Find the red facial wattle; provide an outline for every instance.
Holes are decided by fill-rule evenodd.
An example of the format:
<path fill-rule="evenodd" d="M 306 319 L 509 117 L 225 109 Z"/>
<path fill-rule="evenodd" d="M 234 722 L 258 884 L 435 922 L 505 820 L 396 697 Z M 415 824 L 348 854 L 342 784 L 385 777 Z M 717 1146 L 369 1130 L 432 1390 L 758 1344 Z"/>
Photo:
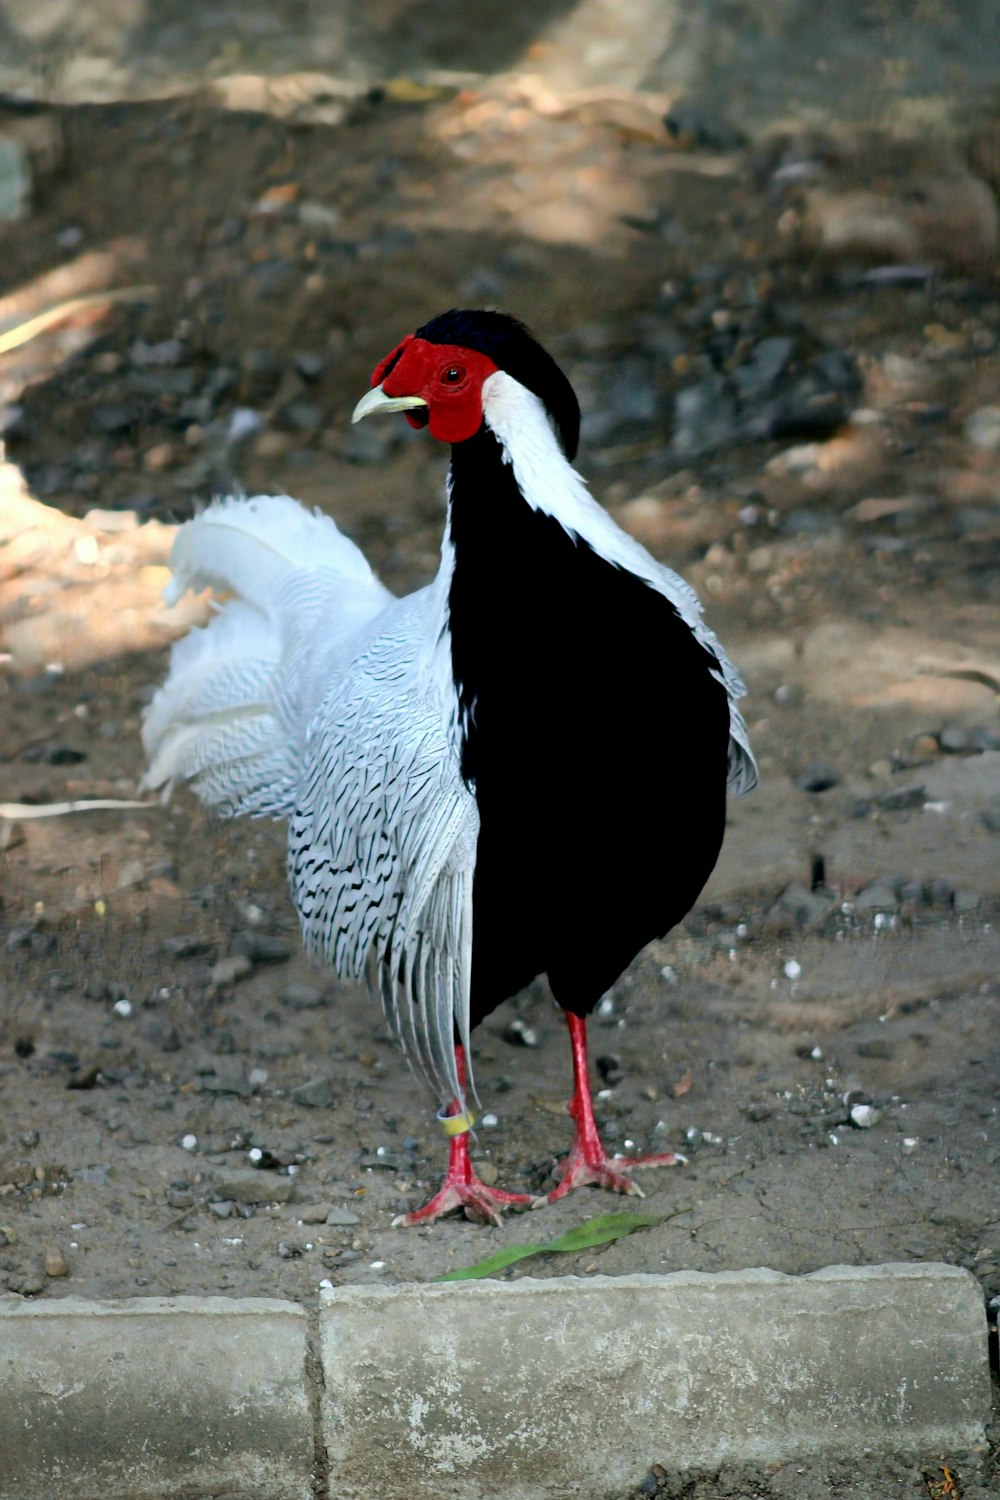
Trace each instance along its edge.
<path fill-rule="evenodd" d="M 459 346 L 436 344 L 410 335 L 376 367 L 371 379 L 372 387 L 380 385 L 386 396 L 420 396 L 427 404 L 426 411 L 420 408 L 404 413 L 413 427 L 427 426 L 434 437 L 446 443 L 458 443 L 474 436 L 480 429 L 483 419 L 482 390 L 484 381 L 499 368 L 492 360 L 477 351 Z"/>

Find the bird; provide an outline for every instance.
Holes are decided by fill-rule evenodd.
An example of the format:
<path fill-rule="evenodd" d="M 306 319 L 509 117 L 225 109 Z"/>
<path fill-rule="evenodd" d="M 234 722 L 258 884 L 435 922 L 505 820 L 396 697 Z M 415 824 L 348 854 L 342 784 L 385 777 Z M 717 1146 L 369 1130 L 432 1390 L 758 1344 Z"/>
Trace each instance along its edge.
<path fill-rule="evenodd" d="M 401 598 L 391 593 L 331 517 L 284 496 L 223 496 L 180 527 L 173 543 L 168 603 L 205 586 L 228 595 L 209 622 L 174 643 L 167 677 L 147 710 L 141 734 L 149 761 L 143 787 L 168 794 L 181 781 L 222 814 L 286 818 L 288 879 L 307 951 L 378 994 L 403 1054 L 434 1096 L 450 1154 L 441 1190 L 393 1223 L 421 1225 L 454 1211 L 497 1225 L 506 1210 L 543 1206 L 586 1184 L 641 1196 L 633 1170 L 683 1161 L 675 1152 L 634 1158 L 608 1156 L 596 1124 L 589 1078 L 586 1019 L 637 954 L 688 914 L 718 860 L 728 799 L 752 791 L 758 775 L 739 701 L 744 683 L 707 624 L 694 589 L 616 524 L 573 467 L 582 416 L 567 375 L 519 320 L 501 310 L 452 308 L 408 334 L 376 366 L 351 420 L 395 412 L 451 449 L 440 563 L 431 583 Z M 555 1186 L 544 1195 L 506 1191 L 479 1178 L 469 1149 L 478 1098 L 471 1062 L 471 1032 L 482 1020 L 542 974 L 565 1016 L 572 1046 L 574 1139 Z"/>

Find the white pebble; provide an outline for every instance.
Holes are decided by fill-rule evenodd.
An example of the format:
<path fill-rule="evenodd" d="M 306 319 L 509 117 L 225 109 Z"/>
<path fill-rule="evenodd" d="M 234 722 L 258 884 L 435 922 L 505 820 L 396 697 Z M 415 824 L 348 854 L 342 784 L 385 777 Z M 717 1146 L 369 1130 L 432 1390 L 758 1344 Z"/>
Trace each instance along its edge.
<path fill-rule="evenodd" d="M 227 436 L 230 443 L 238 442 L 256 433 L 263 424 L 259 413 L 249 408 L 236 407 L 231 414 Z"/>
<path fill-rule="evenodd" d="M 197 1136 L 189 1133 L 183 1136 L 180 1143 L 182 1148 L 187 1151 L 192 1151 L 196 1149 L 198 1143 Z"/>
<path fill-rule="evenodd" d="M 261 1067 L 255 1067 L 250 1070 L 248 1077 L 248 1081 L 251 1088 L 258 1088 L 262 1086 L 267 1082 L 268 1076 L 268 1070 Z"/>
<path fill-rule="evenodd" d="M 498 1116 L 494 1113 L 487 1113 L 482 1118 L 481 1123 L 484 1128 L 493 1128 L 499 1124 Z"/>
<path fill-rule="evenodd" d="M 599 1002 L 596 1008 L 597 1015 L 603 1017 L 608 1017 L 614 1015 L 614 998 L 610 995 L 605 995 Z"/>
<path fill-rule="evenodd" d="M 385 1262 L 381 1260 L 378 1260 L 370 1263 L 370 1269 L 378 1271 L 385 1269 Z"/>
<path fill-rule="evenodd" d="M 824 1054 L 821 1047 L 817 1045 L 813 1047 L 810 1053 L 811 1060 L 822 1060 Z"/>
<path fill-rule="evenodd" d="M 902 1148 L 904 1152 L 908 1154 L 913 1152 L 919 1145 L 919 1138 L 911 1137 L 905 1137 L 902 1142 Z"/>
<path fill-rule="evenodd" d="M 128 999 L 122 998 L 114 1003 L 113 1008 L 114 1012 L 121 1017 L 129 1017 L 132 1013 L 133 1008 L 131 1003 Z"/>
<path fill-rule="evenodd" d="M 784 972 L 786 977 L 790 980 L 797 980 L 801 975 L 801 965 L 796 959 L 790 959 L 784 965 Z"/>
<path fill-rule="evenodd" d="M 248 1152 L 248 1158 L 251 1163 L 256 1164 L 262 1159 L 263 1153 L 261 1149 L 253 1146 Z"/>
<path fill-rule="evenodd" d="M 832 1146 L 835 1146 L 839 1144 L 839 1136 L 835 1133 L 830 1132 L 828 1136 L 829 1141 Z"/>
<path fill-rule="evenodd" d="M 330 1290 L 334 1287 L 332 1281 L 328 1278 L 322 1278 L 318 1284 L 318 1289 L 323 1290 Z"/>
<path fill-rule="evenodd" d="M 635 1148 L 635 1141 L 630 1139 L 625 1139 L 623 1142 L 623 1146 L 626 1151 L 633 1151 Z"/>
<path fill-rule="evenodd" d="M 675 969 L 670 965 L 663 965 L 660 970 L 660 975 L 663 980 L 669 984 L 674 985 L 678 982 L 678 977 Z"/>
<path fill-rule="evenodd" d="M 881 1118 L 881 1112 L 868 1104 L 854 1104 L 850 1110 L 850 1117 L 855 1126 L 862 1129 L 869 1129 L 878 1123 Z"/>

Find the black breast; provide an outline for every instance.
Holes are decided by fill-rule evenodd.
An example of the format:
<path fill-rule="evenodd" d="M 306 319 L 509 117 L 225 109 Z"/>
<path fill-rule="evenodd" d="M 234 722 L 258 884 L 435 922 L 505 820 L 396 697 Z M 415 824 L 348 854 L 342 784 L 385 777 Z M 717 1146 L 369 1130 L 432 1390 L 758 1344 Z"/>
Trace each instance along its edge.
<path fill-rule="evenodd" d="M 453 450 L 451 534 L 456 554 L 449 606 L 454 677 L 467 720 L 462 771 L 476 792 L 481 821 L 474 890 L 473 1023 L 544 971 L 561 1006 L 587 1014 L 643 945 L 669 930 L 693 905 L 716 861 L 724 827 L 729 714 L 726 691 L 710 674 L 715 663 L 667 599 L 566 532 L 556 520 L 526 504 L 492 434 L 486 430 Z"/>

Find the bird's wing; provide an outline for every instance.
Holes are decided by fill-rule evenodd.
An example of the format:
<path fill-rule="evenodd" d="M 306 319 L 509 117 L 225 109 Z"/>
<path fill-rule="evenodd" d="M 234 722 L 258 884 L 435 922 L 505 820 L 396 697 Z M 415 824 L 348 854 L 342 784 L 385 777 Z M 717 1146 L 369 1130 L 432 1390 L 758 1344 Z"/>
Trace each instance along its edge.
<path fill-rule="evenodd" d="M 472 890 L 479 822 L 475 798 L 464 785 L 443 694 L 419 665 L 428 623 L 420 594 L 403 601 L 325 699 L 308 729 L 304 772 L 289 829 L 289 875 L 307 949 L 326 958 L 343 978 L 367 975 L 379 988 L 388 1020 L 413 1068 L 424 1076 L 441 1100 L 462 1096 L 454 1055 L 455 1033 L 468 1044 L 472 940 Z"/>

